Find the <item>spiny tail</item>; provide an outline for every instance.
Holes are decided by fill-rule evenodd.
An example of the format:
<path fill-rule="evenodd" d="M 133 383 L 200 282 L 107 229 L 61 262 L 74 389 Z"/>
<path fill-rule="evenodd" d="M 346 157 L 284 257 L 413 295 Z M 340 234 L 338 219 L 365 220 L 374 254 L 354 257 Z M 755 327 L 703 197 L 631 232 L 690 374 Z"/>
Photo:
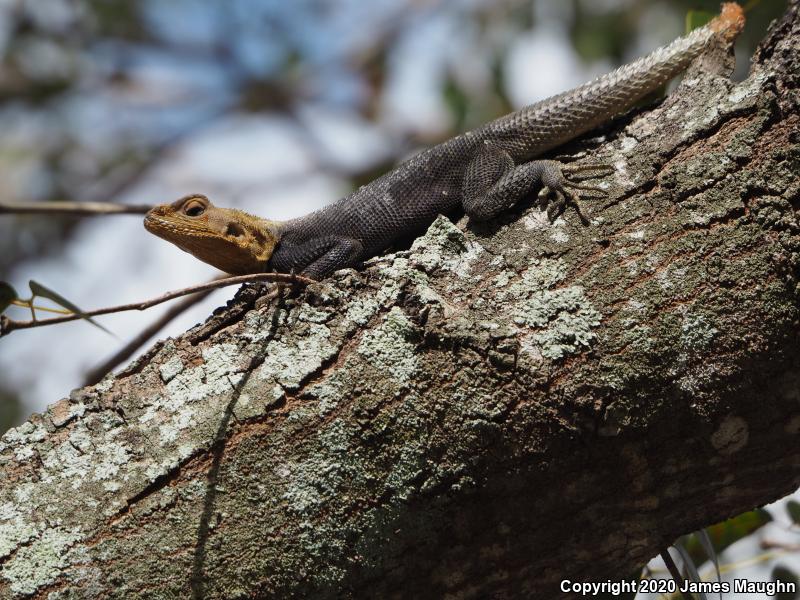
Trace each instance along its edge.
<path fill-rule="evenodd" d="M 522 137 L 519 158 L 532 158 L 586 132 L 631 108 L 643 97 L 659 88 L 681 72 L 716 39 L 729 43 L 741 32 L 745 21 L 742 9 L 738 4 L 730 2 L 723 4 L 720 14 L 707 24 L 644 57 L 579 87 L 522 109 L 494 122 L 495 126 L 506 131 L 501 136 L 509 139 L 513 135 Z"/>

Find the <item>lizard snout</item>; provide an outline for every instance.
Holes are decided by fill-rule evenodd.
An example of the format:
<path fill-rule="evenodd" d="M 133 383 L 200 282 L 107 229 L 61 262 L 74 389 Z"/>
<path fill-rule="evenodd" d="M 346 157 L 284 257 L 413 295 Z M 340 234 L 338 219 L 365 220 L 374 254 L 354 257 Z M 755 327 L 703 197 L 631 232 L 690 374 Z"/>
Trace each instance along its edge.
<path fill-rule="evenodd" d="M 145 219 L 152 217 L 159 216 L 165 216 L 170 206 L 162 204 L 152 207 L 146 214 Z"/>

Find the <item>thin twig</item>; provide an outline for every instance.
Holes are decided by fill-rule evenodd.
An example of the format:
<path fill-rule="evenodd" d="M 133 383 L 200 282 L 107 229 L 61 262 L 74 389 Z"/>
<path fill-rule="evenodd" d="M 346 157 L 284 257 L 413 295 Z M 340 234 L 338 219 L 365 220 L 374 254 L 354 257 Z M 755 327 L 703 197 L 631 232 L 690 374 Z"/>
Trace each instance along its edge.
<path fill-rule="evenodd" d="M 684 580 L 674 561 L 669 553 L 668 548 L 661 553 L 661 557 L 674 581 L 680 588 L 683 584 Z M 693 596 L 685 592 L 680 591 L 681 597 L 685 600 L 694 600 Z"/>
<path fill-rule="evenodd" d="M 102 202 L 43 201 L 40 202 L 0 202 L 0 214 L 59 214 L 96 216 L 118 214 L 144 214 L 153 206 Z"/>
<path fill-rule="evenodd" d="M 103 308 L 76 314 L 42 320 L 16 321 L 0 315 L 0 337 L 19 329 L 26 329 L 51 325 L 107 314 L 135 310 L 143 310 L 167 301 L 190 294 L 239 284 L 262 281 L 270 281 L 288 283 L 298 283 L 306 285 L 315 281 L 305 277 L 290 274 L 272 273 L 260 273 L 223 278 L 170 292 L 156 298 L 140 302 Z"/>
<path fill-rule="evenodd" d="M 173 320 L 191 307 L 200 302 L 210 295 L 214 290 L 208 290 L 190 295 L 172 306 L 162 315 L 151 324 L 140 332 L 122 348 L 102 363 L 94 368 L 86 374 L 84 385 L 93 385 L 99 382 L 106 375 L 136 352 L 141 346 Z"/>

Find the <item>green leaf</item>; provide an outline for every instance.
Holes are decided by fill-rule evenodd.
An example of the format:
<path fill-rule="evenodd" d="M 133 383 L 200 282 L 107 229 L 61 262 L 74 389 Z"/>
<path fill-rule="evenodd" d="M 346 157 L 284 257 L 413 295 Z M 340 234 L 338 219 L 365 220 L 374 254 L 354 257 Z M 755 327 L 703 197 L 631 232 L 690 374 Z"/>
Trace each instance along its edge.
<path fill-rule="evenodd" d="M 18 295 L 14 288 L 8 283 L 0 281 L 0 315 L 10 306 L 13 301 L 18 299 Z"/>
<path fill-rule="evenodd" d="M 38 296 L 46 298 L 79 316 L 83 319 L 112 336 L 112 332 L 89 317 L 79 308 L 74 304 L 63 297 L 59 294 L 32 280 L 28 282 L 30 289 L 34 297 Z"/>
<path fill-rule="evenodd" d="M 692 31 L 705 25 L 713 19 L 716 15 L 713 13 L 705 11 L 691 10 L 686 14 L 686 32 L 687 34 Z"/>
<path fill-rule="evenodd" d="M 746 537 L 772 520 L 768 512 L 762 509 L 757 509 L 739 515 L 726 521 L 711 526 L 705 529 L 713 547 L 717 554 L 721 553 L 725 548 Z M 709 558 L 703 547 L 708 541 L 702 544 L 696 535 L 682 537 L 684 546 L 696 565 L 700 566 Z"/>
<path fill-rule="evenodd" d="M 786 505 L 787 512 L 792 520 L 796 524 L 800 524 L 800 502 L 793 500 L 789 500 Z"/>

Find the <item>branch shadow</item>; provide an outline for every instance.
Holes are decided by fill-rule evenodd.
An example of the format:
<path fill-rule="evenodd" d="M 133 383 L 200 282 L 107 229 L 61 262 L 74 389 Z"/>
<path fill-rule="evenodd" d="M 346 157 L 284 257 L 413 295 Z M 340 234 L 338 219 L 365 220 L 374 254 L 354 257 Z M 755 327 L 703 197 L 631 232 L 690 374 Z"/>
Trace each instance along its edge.
<path fill-rule="evenodd" d="M 235 386 L 231 398 L 226 407 L 216 432 L 212 448 L 212 463 L 207 475 L 207 482 L 202 511 L 197 532 L 197 543 L 194 554 L 190 582 L 193 600 L 199 600 L 205 597 L 205 581 L 204 572 L 211 519 L 214 509 L 217 493 L 217 484 L 226 445 L 228 425 L 234 413 L 234 409 L 243 390 L 257 368 L 266 359 L 268 343 L 263 343 L 261 350 L 251 359 L 251 363 L 244 377 Z M 276 301 L 276 305 L 273 311 L 267 338 L 271 338 L 277 329 L 280 315 L 284 309 L 284 301 L 283 294 L 278 294 Z"/>

